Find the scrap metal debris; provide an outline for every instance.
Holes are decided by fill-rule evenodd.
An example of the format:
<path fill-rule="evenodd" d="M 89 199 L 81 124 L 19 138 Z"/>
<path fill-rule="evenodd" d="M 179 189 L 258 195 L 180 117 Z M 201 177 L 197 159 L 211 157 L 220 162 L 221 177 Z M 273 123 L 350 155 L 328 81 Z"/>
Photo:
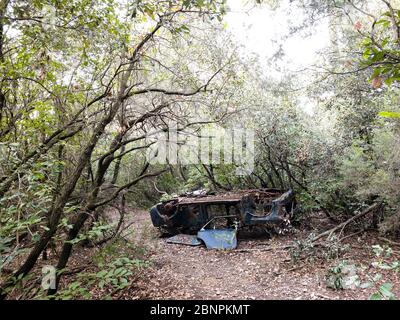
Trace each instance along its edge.
<path fill-rule="evenodd" d="M 199 192 L 188 193 L 156 205 L 150 209 L 150 214 L 153 225 L 160 229 L 163 233 L 173 235 L 167 242 L 195 245 L 200 241 L 204 242 L 207 248 L 234 249 L 237 245 L 236 235 L 239 230 L 260 226 L 266 229 L 273 228 L 283 228 L 290 224 L 290 220 L 293 216 L 296 204 L 293 190 L 285 191 L 274 189 L 252 189 L 228 192 L 224 194 L 212 195 L 203 191 Z M 182 235 L 191 235 L 196 237 L 186 237 Z"/>

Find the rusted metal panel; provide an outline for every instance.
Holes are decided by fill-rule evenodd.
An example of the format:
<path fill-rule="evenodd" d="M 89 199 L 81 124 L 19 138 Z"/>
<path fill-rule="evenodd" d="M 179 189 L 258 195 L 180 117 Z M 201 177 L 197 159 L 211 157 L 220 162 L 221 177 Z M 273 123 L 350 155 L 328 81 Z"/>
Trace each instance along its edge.
<path fill-rule="evenodd" d="M 249 226 L 259 225 L 267 227 L 270 225 L 287 225 L 292 217 L 296 204 L 293 190 L 285 191 L 274 189 L 250 189 L 211 195 L 203 193 L 196 194 L 187 194 L 156 205 L 150 211 L 150 215 L 154 226 L 159 228 L 164 232 L 174 235 L 179 234 L 188 234 L 195 235 L 201 230 L 222 230 L 224 231 L 234 229 L 240 231 L 240 229 Z M 210 234 L 210 242 L 214 236 L 212 232 L 206 232 L 203 234 Z M 216 232 L 215 234 L 223 233 L 225 232 Z"/>

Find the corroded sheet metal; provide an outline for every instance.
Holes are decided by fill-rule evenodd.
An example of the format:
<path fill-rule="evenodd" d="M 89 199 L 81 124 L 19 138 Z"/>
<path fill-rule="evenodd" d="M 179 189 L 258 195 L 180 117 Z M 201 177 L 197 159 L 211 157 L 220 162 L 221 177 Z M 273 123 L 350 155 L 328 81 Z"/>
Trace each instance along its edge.
<path fill-rule="evenodd" d="M 197 195 L 193 193 L 180 196 L 156 205 L 149 211 L 154 226 L 159 228 L 162 232 L 171 235 L 178 235 L 182 234 L 195 235 L 205 243 L 207 247 L 226 248 L 236 247 L 236 230 L 259 225 L 265 228 L 279 228 L 284 225 L 290 225 L 290 220 L 293 216 L 296 203 L 293 190 L 285 191 L 274 189 L 251 189 L 249 190 L 241 190 L 216 194 L 210 194 L 202 193 Z M 191 240 L 174 238 L 169 242 L 180 243 L 192 243 Z M 236 229 L 233 236 L 232 226 Z M 230 236 L 229 240 L 226 236 Z"/>

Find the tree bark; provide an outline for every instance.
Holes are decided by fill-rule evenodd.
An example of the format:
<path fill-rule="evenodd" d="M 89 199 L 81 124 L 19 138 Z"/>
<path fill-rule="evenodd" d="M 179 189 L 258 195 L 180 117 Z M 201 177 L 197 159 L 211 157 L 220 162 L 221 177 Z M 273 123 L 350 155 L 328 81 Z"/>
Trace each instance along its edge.
<path fill-rule="evenodd" d="M 117 112 L 121 102 L 119 98 L 112 106 L 109 112 L 100 122 L 95 129 L 87 145 L 80 156 L 74 171 L 61 190 L 60 195 L 55 202 L 54 206 L 49 211 L 47 215 L 49 218 L 49 229 L 43 233 L 38 242 L 33 248 L 23 264 L 13 275 L 15 277 L 24 276 L 31 271 L 40 255 L 58 229 L 58 224 L 63 213 L 63 210 L 71 195 L 75 188 L 76 184 L 81 176 L 82 172 L 86 166 L 98 141 L 103 134 L 106 127 L 114 118 Z M 11 286 L 14 282 L 10 279 L 5 281 L 1 286 L 0 300 L 6 297 L 5 289 Z M 126 90 L 126 86 L 122 89 Z"/>
<path fill-rule="evenodd" d="M 8 0 L 4 1 L 1 1 L 0 4 L 0 63 L 4 63 L 4 53 L 3 49 L 4 43 L 4 18 L 5 14 L 8 4 Z M 6 106 L 6 98 L 4 94 L 2 89 L 2 85 L 0 85 L 0 123 L 2 119 L 3 111 Z M 1 128 L 0 130 L 0 137 L 6 133 Z"/>

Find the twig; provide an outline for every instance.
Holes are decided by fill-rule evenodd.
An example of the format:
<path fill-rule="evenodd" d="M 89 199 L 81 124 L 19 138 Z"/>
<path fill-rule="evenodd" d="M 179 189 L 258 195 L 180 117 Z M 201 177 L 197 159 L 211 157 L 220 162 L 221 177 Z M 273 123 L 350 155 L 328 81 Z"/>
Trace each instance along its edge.
<path fill-rule="evenodd" d="M 63 276 L 73 275 L 78 273 L 84 270 L 88 267 L 92 265 L 92 263 L 89 263 L 87 264 L 73 268 L 73 269 L 66 271 L 62 272 Z"/>
<path fill-rule="evenodd" d="M 356 232 L 346 236 L 340 239 L 339 238 L 339 242 L 343 241 L 344 240 L 357 235 L 366 231 L 368 230 L 364 229 L 361 229 L 363 230 L 360 230 Z"/>
<path fill-rule="evenodd" d="M 316 293 L 316 296 L 329 300 L 332 300 L 332 298 L 319 293 Z"/>
<path fill-rule="evenodd" d="M 274 275 L 277 276 L 281 275 L 281 274 L 294 271 L 302 268 L 306 266 L 305 265 L 306 264 L 300 265 L 295 267 L 289 268 L 291 269 L 284 270 L 281 272 L 274 272 Z"/>
<path fill-rule="evenodd" d="M 395 246 L 399 246 L 400 248 L 400 243 L 398 243 L 383 237 L 378 237 L 378 239 L 382 240 L 390 244 Z"/>
<path fill-rule="evenodd" d="M 320 234 L 313 239 L 312 242 L 314 242 L 319 239 L 326 236 L 330 237 L 334 232 L 346 226 L 350 223 L 364 216 L 372 211 L 376 210 L 382 204 L 378 203 L 376 203 L 354 216 L 342 223 L 333 228 L 326 231 Z"/>
<path fill-rule="evenodd" d="M 279 250 L 283 250 L 295 247 L 292 245 L 287 245 L 285 246 L 274 247 L 264 248 L 250 248 L 236 249 L 235 252 L 248 252 L 257 251 L 261 252 L 264 251 Z"/>

